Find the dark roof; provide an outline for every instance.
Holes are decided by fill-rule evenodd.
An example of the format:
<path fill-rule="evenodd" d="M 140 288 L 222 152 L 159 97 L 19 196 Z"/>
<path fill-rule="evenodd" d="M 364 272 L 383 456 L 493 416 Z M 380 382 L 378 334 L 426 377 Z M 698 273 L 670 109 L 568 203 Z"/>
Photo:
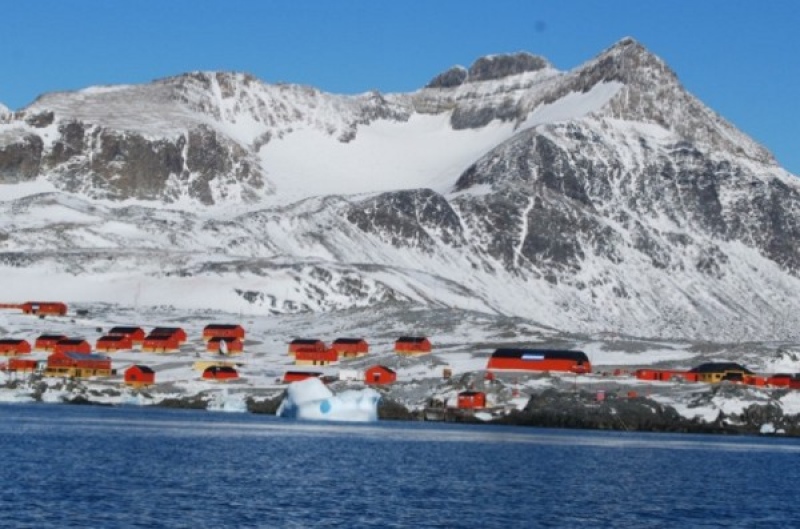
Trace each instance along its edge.
<path fill-rule="evenodd" d="M 108 334 L 130 334 L 138 331 L 142 331 L 141 327 L 129 326 L 117 326 L 109 330 Z"/>
<path fill-rule="evenodd" d="M 137 365 L 132 365 L 129 369 L 137 368 L 139 370 L 144 373 L 146 373 L 150 374 L 154 373 L 154 370 L 148 366 L 136 364 Z"/>
<path fill-rule="evenodd" d="M 215 343 L 224 342 L 229 343 L 233 342 L 237 340 L 237 338 L 229 337 L 212 337 L 209 341 L 209 343 Z"/>
<path fill-rule="evenodd" d="M 241 328 L 241 326 L 237 324 L 209 324 L 204 327 L 205 330 L 231 330 Z"/>
<path fill-rule="evenodd" d="M 321 340 L 317 339 L 294 339 L 291 343 L 291 344 L 302 345 L 308 345 L 315 344 L 321 342 Z"/>
<path fill-rule="evenodd" d="M 64 335 L 50 334 L 42 334 L 36 339 L 49 340 L 62 340 L 66 338 Z"/>
<path fill-rule="evenodd" d="M 203 372 L 220 373 L 237 373 L 233 367 L 227 366 L 208 366 Z"/>
<path fill-rule="evenodd" d="M 176 327 L 158 327 L 150 330 L 149 336 L 166 335 L 170 335 L 174 334 L 179 331 L 183 331 L 183 329 Z"/>
<path fill-rule="evenodd" d="M 18 345 L 24 342 L 25 342 L 25 340 L 19 339 L 0 339 L 0 344 L 5 345 Z"/>
<path fill-rule="evenodd" d="M 503 348 L 499 348 L 492 354 L 492 358 L 518 358 L 524 360 L 527 355 L 531 360 L 535 357 L 542 357 L 542 359 L 559 359 L 589 362 L 589 360 L 586 354 L 582 351 L 545 349 L 504 348 Z"/>
<path fill-rule="evenodd" d="M 65 338 L 58 341 L 58 345 L 79 345 L 84 343 L 88 343 L 85 339 L 81 338 Z"/>
<path fill-rule="evenodd" d="M 366 341 L 362 338 L 338 338 L 332 343 L 337 344 L 355 344 L 360 343 Z"/>
<path fill-rule="evenodd" d="M 745 367 L 737 363 L 729 362 L 708 362 L 695 367 L 688 372 L 701 374 L 708 373 L 720 373 L 728 371 L 740 371 L 747 374 L 755 374 Z"/>
<path fill-rule="evenodd" d="M 111 359 L 107 356 L 98 354 L 90 354 L 75 352 L 65 352 L 64 354 L 68 357 L 75 360 L 84 360 L 107 361 Z"/>
<path fill-rule="evenodd" d="M 324 373 L 320 372 L 316 372 L 298 371 L 286 371 L 283 376 L 290 375 L 304 375 L 312 377 L 317 377 L 322 375 Z"/>
<path fill-rule="evenodd" d="M 419 343 L 424 341 L 427 340 L 427 337 L 401 337 L 396 340 L 399 342 L 404 342 Z"/>
<path fill-rule="evenodd" d="M 485 395 L 485 393 L 484 392 L 474 391 L 464 391 L 457 394 L 460 396 L 470 396 Z"/>

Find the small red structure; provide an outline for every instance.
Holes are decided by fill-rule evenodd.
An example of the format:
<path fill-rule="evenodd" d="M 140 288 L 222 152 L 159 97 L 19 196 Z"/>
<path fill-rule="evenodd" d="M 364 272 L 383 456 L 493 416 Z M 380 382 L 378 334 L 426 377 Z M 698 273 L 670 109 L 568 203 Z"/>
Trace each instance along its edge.
<path fill-rule="evenodd" d="M 143 365 L 133 365 L 124 371 L 124 381 L 126 385 L 137 387 L 142 387 L 152 385 L 155 383 L 155 372 L 150 367 Z"/>
<path fill-rule="evenodd" d="M 465 391 L 458 394 L 457 399 L 457 407 L 461 409 L 480 409 L 486 407 L 486 395 L 484 392 L 474 391 Z"/>
<path fill-rule="evenodd" d="M 96 342 L 95 348 L 96 350 L 109 353 L 121 350 L 129 350 L 133 348 L 133 343 L 131 337 L 126 335 L 107 335 L 99 338 Z"/>
<path fill-rule="evenodd" d="M 148 335 L 143 342 L 142 347 L 142 351 L 148 352 L 165 353 L 178 351 L 180 348 L 180 343 L 177 337 L 169 334 L 162 335 Z"/>
<path fill-rule="evenodd" d="M 321 351 L 310 351 L 300 350 L 295 353 L 295 365 L 327 365 L 338 362 L 338 352 L 334 348 Z"/>
<path fill-rule="evenodd" d="M 294 339 L 289 345 L 288 353 L 293 356 L 298 352 L 324 352 L 327 348 L 323 341 L 316 339 Z"/>
<path fill-rule="evenodd" d="M 56 343 L 67 338 L 67 337 L 63 335 L 47 334 L 43 334 L 36 338 L 34 344 L 34 348 L 37 350 L 50 351 L 54 350 Z"/>
<path fill-rule="evenodd" d="M 353 358 L 366 355 L 369 351 L 369 344 L 362 338 L 337 338 L 332 344 L 331 348 L 336 351 L 343 358 Z"/>
<path fill-rule="evenodd" d="M 237 339 L 244 342 L 245 336 L 245 330 L 241 325 L 235 324 L 208 324 L 203 330 L 202 337 L 204 341 L 208 341 L 214 338 L 222 338 Z"/>
<path fill-rule="evenodd" d="M 407 336 L 398 338 L 395 343 L 394 349 L 398 354 L 411 355 L 431 353 L 432 349 L 432 345 L 427 337 L 409 337 Z"/>
<path fill-rule="evenodd" d="M 395 371 L 385 366 L 380 365 L 376 365 L 365 370 L 365 376 L 364 380 L 366 384 L 373 385 L 384 385 L 396 382 L 397 376 Z"/>
<path fill-rule="evenodd" d="M 9 371 L 20 372 L 35 372 L 38 367 L 38 360 L 23 358 L 19 358 L 11 357 L 8 362 L 7 368 Z"/>
<path fill-rule="evenodd" d="M 687 371 L 677 370 L 652 369 L 646 368 L 636 370 L 634 374 L 637 379 L 651 381 L 661 381 L 674 382 L 678 381 L 697 382 L 697 377 L 695 373 L 691 373 Z"/>
<path fill-rule="evenodd" d="M 84 354 L 89 354 L 93 351 L 90 344 L 87 340 L 80 338 L 66 338 L 56 342 L 53 351 L 57 353 L 62 352 L 72 352 Z"/>
<path fill-rule="evenodd" d="M 142 345 L 146 335 L 144 331 L 141 327 L 133 326 L 117 326 L 110 329 L 107 334 L 110 336 L 124 336 L 129 337 L 133 345 Z"/>
<path fill-rule="evenodd" d="M 185 343 L 187 339 L 187 335 L 185 331 L 181 328 L 177 327 L 157 327 L 152 329 L 145 339 L 152 337 L 161 337 L 166 336 L 175 338 L 179 345 Z"/>
<path fill-rule="evenodd" d="M 283 383 L 288 383 L 300 381 L 304 380 L 308 378 L 320 378 L 323 374 L 320 372 L 289 371 L 288 371 L 286 371 L 282 379 Z"/>
<path fill-rule="evenodd" d="M 207 380 L 226 381 L 238 379 L 239 375 L 235 368 L 228 366 L 210 366 L 203 371 L 202 378 Z"/>
<path fill-rule="evenodd" d="M 19 306 L 25 314 L 44 315 L 66 315 L 67 311 L 67 305 L 61 302 L 54 302 L 33 301 L 29 302 L 25 302 Z"/>
<path fill-rule="evenodd" d="M 592 368 L 586 353 L 579 351 L 540 349 L 524 349 L 502 348 L 496 350 L 489 359 L 487 369 L 493 371 L 555 371 L 575 373 L 590 373 Z"/>
<path fill-rule="evenodd" d="M 113 373 L 111 367 L 111 359 L 103 355 L 79 353 L 70 351 L 56 351 L 47 358 L 47 365 L 45 373 L 50 376 L 68 376 L 82 378 L 93 376 L 109 376 Z"/>
<path fill-rule="evenodd" d="M 228 355 L 238 355 L 243 353 L 243 341 L 237 338 L 215 337 L 208 340 L 206 344 L 206 348 L 207 352 L 211 352 Z"/>
<path fill-rule="evenodd" d="M 7 356 L 12 356 L 30 354 L 32 350 L 30 343 L 28 341 L 20 339 L 0 339 L 0 355 Z"/>
<path fill-rule="evenodd" d="M 766 384 L 770 386 L 777 387 L 790 387 L 793 377 L 791 374 L 785 374 L 774 374 L 769 376 L 766 380 Z"/>

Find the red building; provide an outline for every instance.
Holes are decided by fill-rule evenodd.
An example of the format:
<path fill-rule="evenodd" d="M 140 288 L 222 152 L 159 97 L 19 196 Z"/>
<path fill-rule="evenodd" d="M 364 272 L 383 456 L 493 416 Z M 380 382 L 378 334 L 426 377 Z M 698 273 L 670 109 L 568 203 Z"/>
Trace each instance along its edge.
<path fill-rule="evenodd" d="M 288 371 L 286 371 L 282 379 L 283 383 L 288 383 L 300 381 L 304 380 L 308 378 L 320 378 L 323 374 L 320 372 L 289 371 Z"/>
<path fill-rule="evenodd" d="M 295 352 L 295 365 L 327 365 L 338 362 L 338 352 L 333 349 L 321 350 L 323 351 L 301 350 Z"/>
<path fill-rule="evenodd" d="M 143 365 L 133 365 L 124 371 L 124 380 L 125 384 L 135 387 L 142 387 L 152 385 L 155 383 L 155 372 L 150 367 Z"/>
<path fill-rule="evenodd" d="M 51 351 L 55 349 L 56 343 L 67 338 L 66 336 L 62 335 L 47 334 L 43 334 L 36 338 L 34 343 L 34 347 L 36 350 Z"/>
<path fill-rule="evenodd" d="M 380 365 L 376 365 L 365 370 L 365 383 L 371 385 L 386 385 L 396 382 L 397 376 L 395 371 L 387 367 Z"/>
<path fill-rule="evenodd" d="M 11 357 L 8 362 L 8 370 L 16 372 L 35 372 L 38 367 L 38 361 L 33 359 L 29 359 L 17 358 Z"/>
<path fill-rule="evenodd" d="M 208 380 L 225 381 L 238 379 L 239 375 L 235 368 L 228 366 L 210 366 L 203 371 L 202 378 Z"/>
<path fill-rule="evenodd" d="M 678 381 L 697 382 L 697 374 L 688 372 L 689 371 L 676 370 L 648 369 L 638 369 L 635 373 L 635 377 L 640 380 L 674 382 Z"/>
<path fill-rule="evenodd" d="M 20 305 L 20 307 L 24 313 L 38 315 L 65 315 L 67 312 L 67 305 L 61 302 L 50 302 L 34 301 L 32 302 L 26 302 Z"/>
<path fill-rule="evenodd" d="M 57 351 L 48 356 L 45 374 L 51 376 L 66 376 L 82 378 L 93 376 L 109 376 L 113 374 L 110 358 L 102 355 Z"/>
<path fill-rule="evenodd" d="M 238 355 L 243 353 L 243 341 L 237 338 L 219 337 L 213 337 L 206 342 L 206 351 L 222 354 L 231 355 Z"/>
<path fill-rule="evenodd" d="M 480 409 L 486 407 L 486 395 L 484 392 L 472 391 L 465 391 L 458 394 L 457 399 L 457 407 L 461 409 Z"/>
<path fill-rule="evenodd" d="M 237 339 L 244 342 L 245 336 L 245 330 L 241 325 L 233 324 L 209 324 L 203 329 L 202 338 L 206 341 L 216 338 L 222 338 Z"/>
<path fill-rule="evenodd" d="M 178 351 L 180 348 L 180 343 L 177 337 L 172 335 L 165 334 L 163 335 L 148 335 L 145 339 L 142 345 L 142 351 L 148 352 L 165 353 Z"/>
<path fill-rule="evenodd" d="M 766 382 L 767 385 L 775 387 L 790 387 L 793 377 L 791 374 L 774 374 L 767 377 Z"/>
<path fill-rule="evenodd" d="M 413 355 L 430 353 L 432 350 L 432 345 L 427 337 L 401 337 L 396 340 L 394 349 L 398 354 Z"/>
<path fill-rule="evenodd" d="M 294 339 L 289 345 L 288 353 L 293 356 L 299 351 L 306 352 L 324 352 L 327 348 L 323 341 L 316 339 Z"/>
<path fill-rule="evenodd" d="M 343 358 L 350 358 L 363 356 L 369 353 L 369 344 L 363 338 L 337 338 L 332 344 L 332 349 L 336 351 Z"/>
<path fill-rule="evenodd" d="M 0 339 L 0 355 L 7 356 L 12 356 L 30 354 L 32 350 L 30 343 L 28 341 L 20 339 Z"/>
<path fill-rule="evenodd" d="M 131 326 L 116 326 L 109 330 L 107 334 L 110 336 L 124 336 L 129 337 L 133 345 L 142 345 L 146 335 L 144 331 L 141 327 Z"/>
<path fill-rule="evenodd" d="M 157 327 L 152 329 L 146 338 L 150 338 L 161 337 L 165 336 L 174 338 L 178 343 L 179 345 L 185 343 L 187 339 L 187 335 L 185 331 L 181 328 L 177 327 Z"/>
<path fill-rule="evenodd" d="M 93 351 L 90 344 L 87 340 L 80 338 L 66 338 L 56 342 L 53 351 L 57 353 L 60 352 L 72 352 L 84 354 L 89 354 Z"/>
<path fill-rule="evenodd" d="M 133 348 L 133 343 L 131 337 L 126 335 L 107 335 L 99 338 L 96 342 L 95 350 L 106 352 L 113 352 L 121 350 L 129 350 Z"/>
<path fill-rule="evenodd" d="M 491 371 L 554 371 L 578 373 L 591 373 L 591 364 L 586 354 L 580 351 L 540 349 L 524 349 L 502 348 L 495 350 L 489 360 L 486 368 Z"/>

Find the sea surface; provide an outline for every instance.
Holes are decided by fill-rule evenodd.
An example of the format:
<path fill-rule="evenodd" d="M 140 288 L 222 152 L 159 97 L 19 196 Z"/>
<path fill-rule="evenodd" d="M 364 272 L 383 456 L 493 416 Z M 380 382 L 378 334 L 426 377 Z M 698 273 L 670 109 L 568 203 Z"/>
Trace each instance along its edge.
<path fill-rule="evenodd" d="M 258 415 L 131 407 L 109 407 L 38 404 L 0 404 L 0 528 L 237 528 L 374 527 L 473 528 L 600 527 L 605 528 L 800 527 L 800 443 L 799 439 L 603 432 L 435 423 L 383 422 L 365 424 L 303 422 Z"/>

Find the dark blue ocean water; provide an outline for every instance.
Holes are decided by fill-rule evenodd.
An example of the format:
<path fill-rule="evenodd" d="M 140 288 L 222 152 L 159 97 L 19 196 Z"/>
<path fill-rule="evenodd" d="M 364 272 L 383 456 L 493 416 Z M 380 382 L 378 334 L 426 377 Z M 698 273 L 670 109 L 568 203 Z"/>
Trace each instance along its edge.
<path fill-rule="evenodd" d="M 297 422 L 266 416 L 120 407 L 116 408 L 28 404 L 0 406 L 0 528 L 98 528 L 437 527 L 441 528 L 642 527 L 800 527 L 799 484 L 800 442 L 790 439 L 550 430 L 516 427 L 466 426 L 437 423 L 338 424 Z"/>

